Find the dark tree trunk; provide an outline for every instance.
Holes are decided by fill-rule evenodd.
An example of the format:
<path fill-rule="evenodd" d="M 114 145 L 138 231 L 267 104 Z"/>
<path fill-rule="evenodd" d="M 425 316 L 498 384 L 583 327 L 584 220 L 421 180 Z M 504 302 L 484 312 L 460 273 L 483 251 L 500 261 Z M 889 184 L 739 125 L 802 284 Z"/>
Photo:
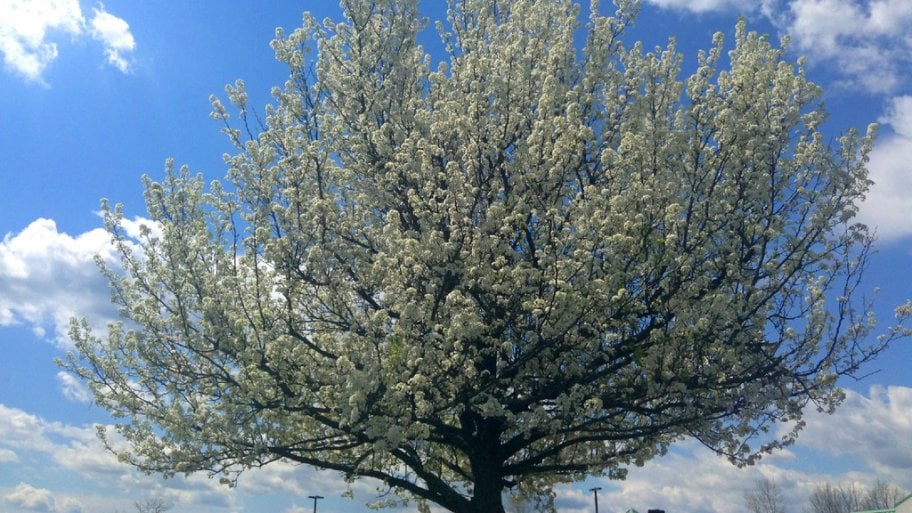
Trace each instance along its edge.
<path fill-rule="evenodd" d="M 491 465 L 485 465 L 481 462 L 473 462 L 474 486 L 473 495 L 469 507 L 471 511 L 466 513 L 505 513 L 502 498 L 503 487 L 500 473 L 498 472 L 499 466 Z"/>
<path fill-rule="evenodd" d="M 470 506 L 472 513 L 506 513 L 502 501 L 502 488 L 498 479 L 496 483 L 483 483 L 476 480 L 474 494 Z"/>
<path fill-rule="evenodd" d="M 476 450 L 470 456 L 471 467 L 474 486 L 472 498 L 469 504 L 470 512 L 465 513 L 505 513 L 502 497 L 504 485 L 502 472 L 504 460 L 500 438 L 503 431 L 502 420 L 484 418 L 472 413 L 468 413 L 462 416 L 463 428 L 469 430 L 476 442 Z"/>

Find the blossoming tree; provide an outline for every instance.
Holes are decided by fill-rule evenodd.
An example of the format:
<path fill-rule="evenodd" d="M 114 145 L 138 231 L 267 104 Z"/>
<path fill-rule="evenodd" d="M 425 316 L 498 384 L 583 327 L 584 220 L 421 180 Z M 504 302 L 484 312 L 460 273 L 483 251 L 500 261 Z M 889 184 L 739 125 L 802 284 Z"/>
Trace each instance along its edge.
<path fill-rule="evenodd" d="M 107 270 L 123 319 L 99 338 L 82 322 L 71 331 L 79 352 L 67 365 L 91 385 L 98 403 L 125 420 L 117 429 L 126 444 L 111 444 L 124 460 L 154 473 L 208 471 L 233 481 L 243 469 L 281 459 L 382 481 L 404 498 L 462 513 L 501 513 L 504 490 L 547 490 L 551 484 L 600 473 L 621 477 L 626 467 L 655 457 L 686 436 L 742 465 L 795 439 L 806 405 L 831 411 L 841 400 L 836 378 L 854 373 L 898 333 L 872 339 L 868 306 L 855 294 L 871 242 L 865 227 L 851 222 L 868 182 L 864 165 L 873 139 L 850 132 L 832 149 L 820 133 L 819 89 L 776 47 L 739 24 L 727 55 L 721 34 L 698 60 L 696 73 L 679 82 L 680 57 L 672 44 L 649 53 L 620 39 L 638 5 L 622 0 L 611 18 L 596 6 L 581 28 L 578 6 L 568 0 L 452 0 L 446 21 L 437 24 L 447 52 L 439 64 L 416 42 L 423 25 L 416 0 L 344 0 L 345 22 L 320 24 L 310 17 L 292 34 L 279 31 L 272 47 L 291 72 L 259 124 L 249 115 L 243 82 L 227 87 L 240 122 L 215 98 L 213 114 L 237 148 L 225 181 L 211 184 L 169 164 L 165 180 L 144 182 L 151 225 L 136 239 L 124 233 L 121 208 L 105 208 L 106 225 L 119 249 L 120 264 Z M 786 420 L 795 428 L 780 437 L 767 429 Z"/>

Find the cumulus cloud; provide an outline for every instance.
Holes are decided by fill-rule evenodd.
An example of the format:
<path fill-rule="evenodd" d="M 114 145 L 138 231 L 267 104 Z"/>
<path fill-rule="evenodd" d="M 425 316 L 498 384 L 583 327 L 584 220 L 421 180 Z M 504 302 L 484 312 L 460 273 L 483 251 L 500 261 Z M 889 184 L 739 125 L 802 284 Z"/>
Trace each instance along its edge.
<path fill-rule="evenodd" d="M 29 454 L 29 460 L 37 459 L 45 460 L 55 468 L 81 476 L 90 482 L 103 483 L 119 483 L 128 484 L 132 488 L 142 488 L 141 483 L 149 484 L 152 480 L 138 473 L 131 467 L 120 462 L 98 439 L 96 426 L 92 425 L 77 426 L 55 421 L 51 421 L 25 411 L 0 404 L 0 448 L 6 447 L 16 451 L 21 455 Z M 123 443 L 122 439 L 112 430 L 109 440 L 115 447 Z"/>
<path fill-rule="evenodd" d="M 51 422 L 17 408 L 13 408 L 0 404 L 0 448 L 20 450 L 20 454 L 35 453 L 52 455 L 58 454 L 67 447 L 76 447 L 85 448 L 94 443 L 98 443 L 98 448 L 104 453 L 104 449 L 97 441 L 95 430 L 92 426 L 78 427 L 56 422 Z M 112 462 L 117 463 L 116 458 L 112 457 Z"/>
<path fill-rule="evenodd" d="M 879 120 L 883 123 L 889 124 L 896 135 L 908 139 L 912 139 L 912 96 L 902 96 L 892 99 L 885 115 Z"/>
<path fill-rule="evenodd" d="M 909 29 L 912 24 L 912 4 L 906 0 L 872 0 L 859 3 L 854 0 L 790 0 L 785 18 L 779 20 L 781 28 L 793 36 L 800 51 L 809 55 L 817 62 L 828 61 L 835 63 L 840 70 L 847 75 L 848 80 L 874 93 L 888 93 L 896 90 L 909 76 L 909 68 L 912 63 L 912 40 Z"/>
<path fill-rule="evenodd" d="M 764 16 L 784 33 L 791 35 L 799 52 L 811 58 L 812 64 L 833 65 L 832 70 L 842 77 L 844 85 L 864 87 L 868 92 L 881 94 L 895 92 L 912 78 L 912 3 L 907 0 L 689 0 L 646 0 L 657 6 L 694 12 L 725 11 Z"/>
<path fill-rule="evenodd" d="M 0 404 L 0 465 L 14 466 L 12 474 L 36 474 L 35 468 L 25 469 L 26 464 L 60 470 L 70 477 L 78 476 L 91 486 L 86 491 L 87 496 L 98 486 L 105 487 L 104 499 L 97 497 L 88 502 L 102 504 L 111 511 L 121 503 L 127 507 L 140 496 L 159 497 L 182 511 L 206 513 L 237 510 L 238 495 L 255 496 L 282 494 L 306 501 L 306 497 L 316 491 L 330 498 L 339 498 L 349 487 L 336 473 L 318 471 L 291 463 L 279 461 L 258 469 L 251 469 L 243 475 L 237 488 L 228 488 L 204 473 L 198 473 L 187 476 L 179 475 L 165 481 L 155 475 L 147 475 L 119 461 L 98 439 L 95 425 L 78 426 L 48 420 L 25 411 Z M 4 511 L 1 500 L 13 496 L 19 508 L 50 513 L 77 513 L 63 508 L 70 504 L 53 490 L 53 477 L 49 476 L 49 481 L 40 485 L 50 487 L 46 494 L 39 488 L 30 486 L 5 494 L 0 490 L 0 511 Z M 372 498 L 367 488 L 376 486 L 376 482 L 364 481 L 353 485 L 357 502 L 364 503 Z M 115 432 L 109 430 L 109 441 L 116 446 L 123 442 Z"/>
<path fill-rule="evenodd" d="M 82 18 L 81 10 L 77 0 L 44 1 L 18 0 L 0 2 L 0 50 L 3 54 L 5 64 L 28 79 L 39 81 L 46 66 L 58 56 L 57 44 L 47 39 L 48 31 L 58 31 L 71 36 L 81 32 Z"/>
<path fill-rule="evenodd" d="M 50 490 L 37 488 L 25 483 L 20 483 L 13 492 L 9 494 L 5 497 L 8 502 L 26 509 L 37 511 L 51 512 L 55 510 L 54 502 Z"/>
<path fill-rule="evenodd" d="M 246 492 L 256 494 L 268 493 L 270 491 L 279 491 L 303 497 L 308 496 L 308 491 L 302 481 L 296 478 L 300 471 L 304 470 L 301 466 L 285 461 L 275 461 L 261 471 L 247 474 L 238 483 L 239 488 Z M 318 479 L 322 473 L 313 471 L 313 477 Z M 326 482 L 320 482 L 319 490 L 327 490 L 323 486 Z M 339 493 L 345 490 L 342 488 Z"/>
<path fill-rule="evenodd" d="M 884 134 L 875 146 L 868 166 L 871 178 L 874 183 L 860 209 L 859 219 L 875 229 L 880 240 L 889 241 L 912 235 L 912 225 L 909 221 L 909 215 L 912 210 L 912 167 L 909 156 L 912 155 L 912 96 L 901 96 L 891 100 L 886 113 L 879 121 L 891 128 L 892 133 Z"/>
<path fill-rule="evenodd" d="M 780 483 L 787 504 L 803 504 L 806 499 L 805 490 L 816 478 L 787 468 L 783 464 L 789 461 L 791 453 L 783 452 L 751 468 L 739 469 L 694 441 L 684 441 L 674 448 L 665 456 L 647 463 L 644 467 L 630 469 L 627 479 L 620 481 L 605 481 L 599 494 L 600 502 L 617 505 L 615 510 L 622 511 L 632 508 L 642 511 L 654 508 L 669 511 L 688 511 L 692 513 L 714 513 L 742 509 L 744 491 L 750 488 L 757 479 L 764 478 Z M 580 493 L 579 489 L 569 489 L 560 491 L 558 499 L 562 511 L 583 513 L 591 510 L 593 495 Z"/>
<path fill-rule="evenodd" d="M 7 233 L 0 241 L 0 327 L 21 324 L 28 325 L 38 337 L 50 336 L 59 346 L 69 348 L 71 344 L 68 334 L 70 318 L 87 318 L 101 334 L 108 321 L 118 318 L 116 310 L 111 304 L 107 280 L 99 270 L 95 260 L 96 256 L 116 269 L 118 259 L 108 233 L 100 228 L 73 236 L 59 231 L 55 221 L 41 218 L 34 221 L 19 233 Z M 127 237 L 137 239 L 143 227 L 150 227 L 151 236 L 160 236 L 160 231 L 153 222 L 142 218 L 124 220 L 123 227 Z"/>
<path fill-rule="evenodd" d="M 882 134 L 872 154 L 869 169 L 873 185 L 860 209 L 859 220 L 876 229 L 879 238 L 885 242 L 912 235 L 912 225 L 909 221 L 909 214 L 912 210 L 912 167 L 909 163 L 912 152 L 912 96 L 895 96 L 912 86 L 912 3 L 908 0 L 767 0 L 748 2 L 737 0 L 646 0 L 661 7 L 688 10 L 694 12 L 733 10 L 767 17 L 780 31 L 791 35 L 798 53 L 809 56 L 812 65 L 825 66 L 837 76 L 833 85 L 853 88 L 880 95 L 895 95 L 887 103 L 886 113 L 879 121 L 891 129 Z"/>
<path fill-rule="evenodd" d="M 846 456 L 858 460 L 891 482 L 895 482 L 905 488 L 912 488 L 912 447 L 908 442 L 912 437 L 912 388 L 896 386 L 886 387 L 876 386 L 871 388 L 868 396 L 849 390 L 844 403 L 834 418 L 819 414 L 809 415 L 803 440 L 806 446 L 837 456 Z"/>
<path fill-rule="evenodd" d="M 641 468 L 631 468 L 626 481 L 593 480 L 585 484 L 558 487 L 557 506 L 564 513 L 589 513 L 593 495 L 585 489 L 593 485 L 602 486 L 598 499 L 606 511 L 622 511 L 632 507 L 642 511 L 651 508 L 698 513 L 720 513 L 741 507 L 744 493 L 761 477 L 778 483 L 787 504 L 804 505 L 816 486 L 824 483 L 870 485 L 876 478 L 912 490 L 912 450 L 907 441 L 912 438 L 912 387 L 874 387 L 866 394 L 850 391 L 843 406 L 832 416 L 809 412 L 806 427 L 795 448 L 770 455 L 753 467 L 738 469 L 692 440 L 677 444 L 666 456 L 651 461 Z M 307 508 L 306 496 L 318 492 L 333 501 L 350 487 L 335 473 L 317 471 L 287 462 L 275 462 L 242 475 L 238 487 L 230 490 L 201 474 L 161 481 L 154 476 L 146 476 L 121 463 L 100 445 L 93 426 L 74 426 L 46 420 L 23 411 L 0 405 L 0 463 L 11 466 L 28 465 L 35 461 L 50 468 L 59 468 L 90 483 L 104 483 L 111 498 L 117 494 L 110 489 L 118 486 L 123 500 L 147 495 L 161 497 L 180 506 L 181 511 L 205 513 L 230 510 L 240 502 L 237 493 L 250 497 L 280 493 L 297 503 L 284 509 L 288 513 Z M 56 493 L 43 493 L 41 486 L 53 488 L 52 483 L 32 483 L 0 495 L 18 508 L 57 513 L 65 511 L 63 499 L 50 500 Z M 825 464 L 816 470 L 801 467 L 797 454 L 810 452 L 817 461 L 852 459 L 854 472 L 827 471 Z M 376 483 L 368 480 L 353 483 L 354 504 L 362 504 L 376 496 Z"/>
<path fill-rule="evenodd" d="M 47 513 L 79 513 L 84 510 L 79 502 L 69 498 L 61 499 L 55 498 L 50 490 L 42 488 L 38 488 L 26 483 L 20 483 L 13 491 L 5 496 L 5 500 L 12 505 L 28 510 Z"/>
<path fill-rule="evenodd" d="M 110 304 L 107 283 L 94 262 L 95 254 L 109 261 L 114 260 L 108 234 L 102 229 L 96 229 L 74 237 L 58 231 L 55 221 L 48 219 L 38 219 L 19 233 L 6 235 L 0 242 L 0 326 L 27 323 L 38 336 L 44 336 L 46 327 L 52 327 L 54 340 L 63 347 L 68 345 L 67 331 L 71 317 L 86 317 L 98 320 L 113 319 L 116 313 Z"/>
<path fill-rule="evenodd" d="M 276 461 L 264 467 L 250 471 L 243 475 L 238 483 L 238 491 L 255 495 L 263 495 L 279 492 L 295 497 L 304 498 L 317 492 L 331 499 L 347 496 L 353 504 L 358 506 L 377 501 L 379 496 L 387 492 L 387 487 L 380 481 L 369 479 L 361 479 L 348 484 L 338 472 L 320 470 L 286 461 Z M 309 512 L 312 507 L 312 502 L 310 507 L 299 506 Z M 298 510 L 294 507 L 284 513 L 296 512 Z M 414 508 L 405 508 L 404 511 L 412 511 Z"/>
<path fill-rule="evenodd" d="M 6 67 L 30 81 L 44 83 L 42 73 L 58 56 L 60 42 L 72 41 L 84 37 L 89 37 L 101 43 L 109 63 L 124 72 L 129 71 L 132 53 L 135 43 L 127 22 L 105 11 L 102 5 L 96 8 L 90 20 L 84 16 L 78 0 L 7 0 L 0 3 L 0 48 Z"/>
<path fill-rule="evenodd" d="M 148 476 L 121 462 L 107 450 L 97 437 L 95 425 L 76 426 L 48 420 L 25 411 L 0 404 L 0 464 L 14 466 L 13 475 L 17 474 L 16 467 L 21 469 L 20 475 L 32 475 L 40 472 L 33 466 L 63 471 L 71 478 L 77 476 L 93 486 L 105 486 L 110 501 L 117 494 L 112 490 L 117 488 L 131 501 L 136 499 L 138 494 L 160 497 L 188 511 L 232 511 L 235 492 L 202 474 L 171 479 L 165 485 L 159 476 Z M 73 501 L 57 495 L 55 491 L 21 484 L 16 490 L 0 496 L 20 508 L 51 513 L 74 513 L 80 510 L 73 507 Z M 111 433 L 111 441 L 115 444 L 121 443 L 116 433 Z M 49 476 L 49 481 L 41 486 L 53 486 L 53 477 Z"/>
<path fill-rule="evenodd" d="M 844 404 L 833 416 L 808 411 L 806 429 L 800 434 L 797 446 L 768 456 L 755 466 L 738 469 L 691 439 L 673 447 L 666 456 L 651 461 L 641 468 L 631 468 L 625 481 L 598 481 L 600 503 L 613 505 L 610 511 L 624 511 L 631 507 L 641 511 L 651 508 L 698 513 L 719 513 L 742 509 L 744 491 L 750 489 L 758 479 L 767 479 L 776 483 L 783 492 L 784 502 L 800 510 L 816 487 L 822 484 L 871 486 L 876 478 L 904 489 L 912 489 L 912 447 L 907 443 L 912 437 L 912 387 L 873 387 L 867 395 L 849 390 Z M 593 495 L 578 486 L 563 486 L 558 489 L 558 510 L 568 513 L 586 513 L 592 510 Z M 809 452 L 819 461 L 834 463 L 843 458 L 852 461 L 853 471 L 826 471 L 826 464 L 815 470 L 803 468 L 796 453 Z"/>

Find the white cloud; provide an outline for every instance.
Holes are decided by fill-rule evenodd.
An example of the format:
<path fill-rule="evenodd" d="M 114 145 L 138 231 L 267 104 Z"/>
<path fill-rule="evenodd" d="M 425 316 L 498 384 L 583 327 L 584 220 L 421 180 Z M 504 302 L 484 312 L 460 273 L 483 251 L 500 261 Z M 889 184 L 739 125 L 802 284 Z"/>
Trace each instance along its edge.
<path fill-rule="evenodd" d="M 810 42 L 814 42 L 818 46 L 815 50 L 826 55 L 833 55 L 841 46 L 839 40 L 852 35 L 859 29 L 859 22 L 864 16 L 856 4 L 842 0 L 806 0 L 799 2 L 792 2 L 789 7 L 791 21 L 789 25 L 790 33 L 798 39 L 802 46 L 810 46 Z"/>
<path fill-rule="evenodd" d="M 72 426 L 57 422 L 51 422 L 17 408 L 11 408 L 0 404 L 0 447 L 5 446 L 12 449 L 21 450 L 19 454 L 38 453 L 51 455 L 60 454 L 68 447 L 85 448 L 97 444 L 98 452 L 108 454 L 98 441 L 94 427 L 89 426 L 79 427 Z M 111 461 L 116 464 L 117 460 L 111 455 Z M 78 465 L 82 462 L 76 461 L 72 465 Z M 84 456 L 89 456 L 88 451 Z"/>
<path fill-rule="evenodd" d="M 0 326 L 25 322 L 40 335 L 48 324 L 52 325 L 57 344 L 68 346 L 67 331 L 71 317 L 87 317 L 103 326 L 104 321 L 115 317 L 116 312 L 110 304 L 107 283 L 93 260 L 96 254 L 108 261 L 113 261 L 113 253 L 108 234 L 102 229 L 96 229 L 74 237 L 58 231 L 54 220 L 38 219 L 17 234 L 7 234 L 0 242 Z"/>
<path fill-rule="evenodd" d="M 756 1 L 746 0 L 647 0 L 650 2 L 662 8 L 688 10 L 692 12 L 704 12 L 722 10 L 739 10 L 748 9 L 757 4 Z"/>
<path fill-rule="evenodd" d="M 912 154 L 912 96 L 901 96 L 891 100 L 887 114 L 879 120 L 892 128 L 892 134 L 886 134 L 877 142 L 868 165 L 870 176 L 874 183 L 860 209 L 859 219 L 877 230 L 878 237 L 882 240 L 889 241 L 912 235 L 912 223 L 909 216 L 912 211 L 912 166 L 909 159 Z"/>
<path fill-rule="evenodd" d="M 57 372 L 57 379 L 63 393 L 64 397 L 82 403 L 87 403 L 91 401 L 92 397 L 91 393 L 87 386 L 72 374 L 64 371 Z"/>
<path fill-rule="evenodd" d="M 901 96 L 892 99 L 886 113 L 880 120 L 883 123 L 889 124 L 897 136 L 912 140 L 912 96 Z"/>
<path fill-rule="evenodd" d="M 651 461 L 641 468 L 630 468 L 627 480 L 594 482 L 603 488 L 599 493 L 599 502 L 607 511 L 620 512 L 634 507 L 641 512 L 651 508 L 698 513 L 720 513 L 743 509 L 743 493 L 762 477 L 774 481 L 781 489 L 786 503 L 796 511 L 801 511 L 815 488 L 823 483 L 871 485 L 877 478 L 905 489 L 912 489 L 912 388 L 898 387 L 873 387 L 867 396 L 848 390 L 845 403 L 832 415 L 807 412 L 807 428 L 800 434 L 797 446 L 765 457 L 756 466 L 739 469 L 690 439 L 674 446 L 666 456 Z M 558 510 L 568 513 L 585 513 L 592 510 L 593 497 L 580 486 L 563 486 L 558 489 Z M 850 460 L 852 471 L 826 471 L 828 467 L 837 468 L 837 458 Z M 805 468 L 801 461 L 807 453 L 817 464 L 817 470 Z"/>
<path fill-rule="evenodd" d="M 28 510 L 47 513 L 78 513 L 83 511 L 81 504 L 77 501 L 70 498 L 65 498 L 61 499 L 55 498 L 50 489 L 38 488 L 26 483 L 20 483 L 13 491 L 5 496 L 5 500 L 9 503 Z"/>
<path fill-rule="evenodd" d="M 78 476 L 94 487 L 102 486 L 105 498 L 97 498 L 90 502 L 105 503 L 105 510 L 128 507 L 131 502 L 142 496 L 160 497 L 176 506 L 175 510 L 205 513 L 237 510 L 238 495 L 261 496 L 284 494 L 306 501 L 306 497 L 316 491 L 329 498 L 338 498 L 350 486 L 335 472 L 321 472 L 293 463 L 278 461 L 261 468 L 250 469 L 242 475 L 238 488 L 229 488 L 201 472 L 187 476 L 179 475 L 167 480 L 155 475 L 147 475 L 120 461 L 104 447 L 98 439 L 94 425 L 77 426 L 51 421 L 19 409 L 0 405 L 0 463 L 13 467 L 12 476 L 17 474 L 15 465 L 37 464 L 65 472 L 71 477 Z M 53 513 L 67 513 L 62 507 L 69 503 L 59 496 L 55 502 L 44 503 L 38 499 L 45 496 L 39 488 L 30 487 L 19 492 L 12 492 L 19 501 L 34 500 L 32 510 Z M 362 481 L 353 485 L 356 497 L 354 503 L 361 504 L 372 499 L 370 487 L 377 486 L 375 481 Z M 116 432 L 109 430 L 110 441 L 116 445 L 122 443 Z M 0 488 L 0 511 L 5 511 L 2 506 L 3 493 Z M 43 504 L 58 509 L 39 509 Z M 22 476 L 35 472 L 22 470 Z M 40 484 L 53 488 L 53 482 Z"/>
<path fill-rule="evenodd" d="M 129 56 L 136 46 L 127 22 L 108 13 L 101 6 L 96 9 L 92 20 L 87 21 L 83 14 L 78 0 L 6 0 L 0 3 L 0 51 L 3 55 L 4 63 L 8 68 L 30 81 L 45 84 L 42 75 L 46 68 L 58 57 L 60 41 L 74 40 L 87 35 L 101 42 L 104 46 L 108 62 L 124 72 L 128 71 L 130 66 Z"/>
<path fill-rule="evenodd" d="M 912 4 L 905 0 L 873 0 L 868 3 L 868 9 L 866 15 L 864 28 L 876 35 L 904 36 L 908 38 L 912 19 Z"/>
<path fill-rule="evenodd" d="M 803 439 L 804 445 L 837 456 L 849 456 L 862 462 L 889 481 L 893 481 L 906 488 L 912 487 L 912 446 L 909 442 L 912 438 L 912 388 L 896 386 L 886 387 L 875 386 L 871 388 L 868 396 L 849 390 L 844 403 L 834 417 L 814 413 L 809 416 Z"/>
<path fill-rule="evenodd" d="M 731 11 L 764 16 L 783 32 L 791 35 L 799 52 L 810 57 L 812 64 L 833 64 L 832 71 L 841 77 L 844 85 L 859 86 L 870 92 L 879 94 L 892 93 L 907 84 L 912 74 L 912 2 L 903 0 L 646 0 L 651 3 L 664 8 L 687 10 L 692 12 Z"/>
<path fill-rule="evenodd" d="M 8 449 L 4 449 L 0 448 L 0 463 L 9 462 L 15 463 L 19 461 L 17 454 L 13 451 Z"/>
<path fill-rule="evenodd" d="M 641 468 L 630 468 L 627 479 L 620 481 L 607 481 L 602 484 L 603 489 L 599 494 L 600 502 L 616 505 L 615 511 L 624 511 L 631 507 L 641 511 L 654 508 L 669 511 L 687 511 L 693 513 L 717 513 L 741 509 L 743 494 L 758 478 L 768 478 L 780 484 L 787 503 L 792 504 L 803 504 L 805 499 L 803 491 L 814 478 L 776 465 L 788 461 L 789 455 L 770 458 L 753 467 L 740 469 L 693 441 L 687 441 L 679 444 L 664 457 L 651 461 Z M 590 511 L 593 496 L 576 494 L 571 491 L 562 490 L 559 500 L 564 506 L 560 511 Z"/>
<path fill-rule="evenodd" d="M 595 480 L 582 485 L 558 487 L 558 509 L 566 513 L 591 512 L 592 494 L 584 489 L 595 484 L 604 487 L 599 493 L 600 504 L 605 511 L 623 511 L 632 506 L 640 511 L 653 508 L 692 513 L 719 513 L 740 509 L 744 493 L 759 477 L 775 481 L 782 489 L 786 502 L 800 509 L 816 486 L 824 483 L 869 485 L 878 478 L 909 490 L 912 485 L 912 401 L 912 387 L 873 387 L 867 395 L 848 390 L 844 405 L 832 416 L 809 412 L 806 427 L 796 447 L 767 456 L 756 466 L 738 469 L 692 440 L 679 443 L 664 457 L 651 461 L 641 468 L 632 468 L 626 481 Z M 121 463 L 101 446 L 92 426 L 74 426 L 45 420 L 24 411 L 0 405 L 0 461 L 10 466 L 40 463 L 105 487 L 109 501 L 127 501 L 143 496 L 161 497 L 189 512 L 230 511 L 240 502 L 238 493 L 250 498 L 278 493 L 294 499 L 299 507 L 307 510 L 306 496 L 317 492 L 331 500 L 342 494 L 349 486 L 335 473 L 317 471 L 287 462 L 275 462 L 242 475 L 238 488 L 230 490 L 201 474 L 162 481 L 154 476 L 146 476 Z M 68 503 L 54 492 L 47 495 L 41 490 L 54 485 L 34 482 L 0 495 L 24 509 L 27 502 L 34 511 L 61 512 Z M 354 507 L 374 499 L 376 482 L 366 480 L 353 483 Z M 851 460 L 853 471 L 827 471 L 829 461 Z M 803 467 L 807 455 L 818 464 L 816 470 Z M 287 513 L 298 511 L 289 505 Z"/>
<path fill-rule="evenodd" d="M 50 490 L 36 488 L 25 483 L 20 483 L 13 492 L 9 494 L 5 497 L 7 501 L 15 505 L 31 510 L 49 512 L 55 511 L 54 503 Z"/>
<path fill-rule="evenodd" d="M 131 467 L 121 462 L 98 439 L 96 427 L 92 425 L 76 426 L 54 421 L 50 421 L 17 408 L 13 408 L 0 404 L 0 449 L 4 446 L 17 450 L 19 455 L 27 455 L 49 459 L 54 468 L 62 469 L 81 476 L 91 482 L 109 483 L 129 483 L 131 488 L 141 488 L 143 484 L 148 487 L 153 480 L 137 472 Z M 111 430 L 109 441 L 116 446 L 123 443 L 119 435 Z"/>
<path fill-rule="evenodd" d="M 0 241 L 0 327 L 21 324 L 28 325 L 38 337 L 44 337 L 47 327 L 51 330 L 53 340 L 61 347 L 70 348 L 72 344 L 68 335 L 71 318 L 86 318 L 97 333 L 104 334 L 106 323 L 118 317 L 115 307 L 111 304 L 108 283 L 96 264 L 96 255 L 116 270 L 119 260 L 109 235 L 102 227 L 74 236 L 58 231 L 55 221 L 48 219 L 37 219 L 20 232 L 6 234 Z M 157 224 L 149 220 L 137 217 L 131 220 L 124 218 L 122 225 L 125 235 L 135 241 L 147 226 L 152 237 L 161 237 L 161 231 Z M 67 385 L 63 378 L 58 377 L 62 385 Z M 76 393 L 71 387 L 69 392 Z"/>
<path fill-rule="evenodd" d="M 105 52 L 109 63 L 126 73 L 131 68 L 128 57 L 135 47 L 135 41 L 131 33 L 127 22 L 107 12 L 102 7 L 94 9 L 94 16 L 90 22 L 92 36 L 105 45 Z"/>
<path fill-rule="evenodd" d="M 47 40 L 48 31 L 59 31 L 72 37 L 81 34 L 82 15 L 78 0 L 47 0 L 43 1 L 23 0 L 9 0 L 0 3 L 0 50 L 3 54 L 5 64 L 28 79 L 41 82 L 41 73 L 58 55 L 57 43 Z"/>
<path fill-rule="evenodd" d="M 276 461 L 265 467 L 260 471 L 245 475 L 238 483 L 239 488 L 247 492 L 257 494 L 278 491 L 304 497 L 308 496 L 308 491 L 304 487 L 304 483 L 297 478 L 304 469 L 300 466 L 289 462 L 281 461 Z M 315 472 L 313 477 L 318 478 L 322 473 Z M 320 490 L 324 489 L 321 482 Z M 345 490 L 342 488 L 339 493 Z"/>
<path fill-rule="evenodd" d="M 793 36 L 800 51 L 812 57 L 814 62 L 832 61 L 849 81 L 860 86 L 873 93 L 890 93 L 900 87 L 909 77 L 909 67 L 912 63 L 912 41 L 909 37 L 912 24 L 912 3 L 905 0 L 873 0 L 859 3 L 854 0 L 790 0 L 787 15 L 780 22 L 780 28 Z"/>
<path fill-rule="evenodd" d="M 359 506 L 376 501 L 380 495 L 386 491 L 386 487 L 380 481 L 369 479 L 361 479 L 351 483 L 347 483 L 340 472 L 316 469 L 287 461 L 275 461 L 264 467 L 249 471 L 238 480 L 238 491 L 255 495 L 262 495 L 278 492 L 301 498 L 317 493 L 331 499 L 351 494 L 351 503 Z M 311 508 L 302 508 L 310 512 Z M 412 511 L 408 507 L 404 511 Z M 284 513 L 291 513 L 294 509 Z"/>
<path fill-rule="evenodd" d="M 106 489 L 106 502 L 115 501 L 118 493 L 125 495 L 124 499 L 134 500 L 140 495 L 159 496 L 187 511 L 232 511 L 236 492 L 221 485 L 204 474 L 198 474 L 187 477 L 176 477 L 165 482 L 158 476 L 148 476 L 121 462 L 98 440 L 95 426 L 75 426 L 47 420 L 19 409 L 0 405 L 0 464 L 7 461 L 7 465 L 36 465 L 61 471 L 70 477 L 79 476 L 87 483 Z M 29 485 L 21 486 L 1 497 L 23 508 L 51 513 L 75 512 L 73 501 L 50 491 Z M 21 471 L 22 475 L 36 473 L 35 467 Z M 117 434 L 111 433 L 113 443 L 118 443 Z M 42 486 L 53 486 L 53 477 L 49 477 L 48 484 Z M 13 475 L 17 474 L 14 466 Z"/>

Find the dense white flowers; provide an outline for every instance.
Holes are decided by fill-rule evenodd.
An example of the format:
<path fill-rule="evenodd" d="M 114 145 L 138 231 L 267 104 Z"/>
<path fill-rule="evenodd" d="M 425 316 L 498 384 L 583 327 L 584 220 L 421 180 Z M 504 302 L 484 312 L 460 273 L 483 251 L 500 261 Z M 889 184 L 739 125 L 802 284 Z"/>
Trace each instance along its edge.
<path fill-rule="evenodd" d="M 841 400 L 834 377 L 852 373 L 902 330 L 866 345 L 872 324 L 854 292 L 870 242 L 864 226 L 850 224 L 867 183 L 865 167 L 872 137 L 847 133 L 834 153 L 819 134 L 818 88 L 763 37 L 737 26 L 728 69 L 720 70 L 724 39 L 718 34 L 692 77 L 679 81 L 681 57 L 672 45 L 648 53 L 637 43 L 626 49 L 619 37 L 638 5 L 621 0 L 613 17 L 602 16 L 596 2 L 581 52 L 574 45 L 578 8 L 568 0 L 453 1 L 441 33 L 450 55 L 436 67 L 416 41 L 422 27 L 415 0 L 345 0 L 346 23 L 319 23 L 307 15 L 300 30 L 278 33 L 272 47 L 291 75 L 255 133 L 242 81 L 226 88 L 242 126 L 231 125 L 227 108 L 213 98 L 213 113 L 239 151 L 226 157 L 228 180 L 205 187 L 202 179 L 169 164 L 164 181 L 146 180 L 148 213 L 160 229 L 140 235 L 137 254 L 117 209 L 107 211 L 107 227 L 121 248 L 123 274 L 108 272 L 124 320 L 101 339 L 83 325 L 72 330 L 79 352 L 69 367 L 91 383 L 97 402 L 126 418 L 120 432 L 132 445 L 121 457 L 150 471 L 232 473 L 281 458 L 384 481 L 407 498 L 434 502 L 455 512 L 500 512 L 503 488 L 541 486 L 643 463 L 686 435 L 742 465 L 794 439 L 801 423 L 778 438 L 766 433 L 775 422 L 797 420 L 809 400 L 829 411 Z"/>

